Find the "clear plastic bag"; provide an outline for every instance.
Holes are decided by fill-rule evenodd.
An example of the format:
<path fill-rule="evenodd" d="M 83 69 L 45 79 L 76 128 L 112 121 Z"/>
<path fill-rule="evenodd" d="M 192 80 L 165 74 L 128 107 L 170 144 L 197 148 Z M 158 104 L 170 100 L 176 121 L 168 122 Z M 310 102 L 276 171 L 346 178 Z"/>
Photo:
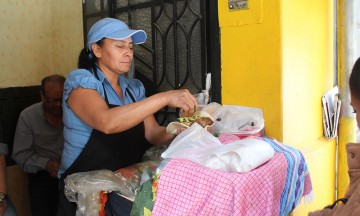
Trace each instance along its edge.
<path fill-rule="evenodd" d="M 216 107 L 216 109 L 212 115 L 213 119 L 215 119 L 215 124 L 207 130 L 213 134 L 216 135 L 223 133 L 228 133 L 235 134 L 241 136 L 258 135 L 264 128 L 264 120 L 262 110 L 259 108 L 248 107 L 242 106 L 228 105 L 224 105 L 220 107 Z"/>
<path fill-rule="evenodd" d="M 207 73 L 206 80 L 206 84 L 205 89 L 200 92 L 201 93 L 194 94 L 195 97 L 197 101 L 198 105 L 200 109 L 205 106 L 209 103 L 210 99 L 209 91 L 211 86 L 211 73 Z"/>
<path fill-rule="evenodd" d="M 161 154 L 167 149 L 168 145 L 161 145 L 159 146 L 153 146 L 148 149 L 144 154 L 142 157 L 142 161 L 159 160 L 161 160 Z"/>
<path fill-rule="evenodd" d="M 133 200 L 140 189 L 143 182 L 152 177 L 152 173 L 160 163 L 159 159 L 135 164 L 126 168 L 122 168 L 114 172 L 107 170 L 99 170 L 75 173 L 70 175 L 65 178 L 65 195 L 70 202 L 77 202 L 77 209 L 76 216 L 97 216 L 99 213 L 99 203 L 100 199 L 99 194 L 101 191 L 108 192 L 115 191 L 129 199 Z"/>
<path fill-rule="evenodd" d="M 95 171 L 83 172 L 75 173 L 70 175 L 65 178 L 65 195 L 70 202 L 77 202 L 77 207 L 76 216 L 91 215 L 98 215 L 99 211 L 99 191 L 114 191 L 126 188 L 126 187 L 119 177 L 115 175 L 115 173 L 108 170 L 97 170 Z"/>

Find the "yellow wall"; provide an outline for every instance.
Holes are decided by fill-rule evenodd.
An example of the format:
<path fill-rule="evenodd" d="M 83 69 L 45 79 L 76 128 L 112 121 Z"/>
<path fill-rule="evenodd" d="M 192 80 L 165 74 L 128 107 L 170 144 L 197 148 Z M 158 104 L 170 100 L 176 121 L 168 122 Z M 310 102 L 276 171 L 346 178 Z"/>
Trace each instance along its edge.
<path fill-rule="evenodd" d="M 244 106 L 258 107 L 263 109 L 266 125 L 272 127 L 266 127 L 266 131 L 267 135 L 282 140 L 283 133 L 282 130 L 283 125 L 282 118 L 282 100 L 281 71 L 282 63 L 280 46 L 281 42 L 280 9 L 280 5 L 279 1 L 269 1 L 255 0 L 250 3 L 250 8 L 255 7 L 256 11 L 248 10 L 229 12 L 228 8 L 227 1 L 218 0 L 221 47 L 221 52 L 222 104 L 236 104 Z M 256 15 L 252 16 L 253 11 Z"/>
<path fill-rule="evenodd" d="M 319 209 L 333 202 L 335 195 L 335 139 L 329 141 L 323 138 L 322 115 L 320 99 L 323 94 L 333 86 L 334 62 L 334 8 L 333 1 L 323 0 L 315 1 L 305 0 L 288 1 L 284 0 L 282 3 L 282 28 L 283 42 L 282 46 L 283 54 L 283 92 L 284 104 L 283 108 L 284 124 L 284 142 L 289 144 L 302 150 L 308 164 L 313 186 L 314 194 L 314 202 L 310 205 L 303 205 L 296 209 L 295 213 L 306 212 L 312 209 Z M 289 130 L 291 128 L 295 130 Z"/>
<path fill-rule="evenodd" d="M 310 211 L 322 208 L 334 200 L 335 188 L 335 140 L 324 140 L 322 129 L 321 96 L 332 87 L 334 67 L 333 58 L 333 42 L 334 38 L 333 15 L 334 6 L 332 1 L 324 0 L 313 1 L 309 0 L 249 0 L 250 9 L 229 12 L 227 1 L 218 0 L 221 44 L 222 92 L 223 104 L 235 104 L 262 108 L 264 113 L 266 133 L 269 136 L 301 150 L 308 164 L 314 192 L 314 201 L 310 204 L 302 204 L 294 211 L 294 215 L 306 215 Z"/>
<path fill-rule="evenodd" d="M 82 0 L 25 0 L 0 0 L 0 88 L 19 86 L 24 86 L 39 85 L 42 78 L 47 75 L 54 73 L 66 75 L 72 70 L 76 68 L 77 58 L 80 51 L 83 46 L 82 15 Z M 7 168 L 8 191 L 21 216 L 25 216 L 30 215 L 27 194 L 27 183 L 26 176 L 16 164 Z"/>
<path fill-rule="evenodd" d="M 77 68 L 77 62 L 80 51 L 84 46 L 83 35 L 82 3 L 82 0 L 52 0 L 51 2 L 53 14 L 52 15 L 52 47 L 51 51 L 52 61 L 52 67 L 55 73 L 58 73 L 66 75 L 71 71 Z"/>
<path fill-rule="evenodd" d="M 1 70 L 0 75 L 0 87 L 39 85 L 42 77 L 54 73 L 66 75 L 68 72 L 76 67 L 77 57 L 81 48 L 83 47 L 82 18 L 82 0 L 63 0 L 59 1 L 53 0 L 32 0 L 28 1 L 16 0 L 1 0 L 0 4 L 0 66 Z"/>

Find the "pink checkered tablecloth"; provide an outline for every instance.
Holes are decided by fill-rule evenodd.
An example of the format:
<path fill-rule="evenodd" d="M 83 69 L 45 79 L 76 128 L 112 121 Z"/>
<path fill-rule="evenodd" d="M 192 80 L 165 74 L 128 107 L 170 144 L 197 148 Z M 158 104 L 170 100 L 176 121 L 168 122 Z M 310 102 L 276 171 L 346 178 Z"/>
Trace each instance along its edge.
<path fill-rule="evenodd" d="M 172 159 L 161 172 L 161 176 L 158 185 L 157 196 L 153 211 L 153 215 L 174 215 L 200 216 L 219 215 L 223 216 L 230 215 L 279 215 L 281 193 L 285 184 L 287 165 L 285 157 L 281 153 L 276 153 L 274 158 L 253 171 L 247 173 L 225 172 L 204 167 L 188 160 L 182 160 Z M 239 138 L 234 135 L 227 135 L 219 138 L 223 144 L 229 143 Z"/>
<path fill-rule="evenodd" d="M 247 215 L 251 216 L 258 215 L 279 215 L 281 193 L 282 193 L 286 176 L 286 171 L 287 167 L 285 157 L 281 154 L 277 153 L 272 160 L 257 169 L 244 174 L 224 172 L 207 168 L 187 160 L 178 160 L 174 159 L 169 162 L 163 170 L 158 184 L 157 195 L 153 211 L 153 215 L 171 215 L 202 216 L 219 215 L 223 216 L 230 215 Z"/>
<path fill-rule="evenodd" d="M 247 216 L 262 215 L 260 216 L 287 215 L 298 203 L 300 198 L 312 191 L 310 177 L 306 172 L 301 171 L 304 164 L 300 166 L 293 165 L 300 162 L 290 160 L 294 155 L 290 151 L 274 141 L 273 145 L 277 150 L 273 158 L 259 167 L 247 173 L 225 172 L 208 168 L 188 160 L 175 159 L 171 159 L 164 168 L 161 173 L 156 194 L 156 198 L 152 212 L 152 216 L 233 216 L 238 215 Z M 228 134 L 219 138 L 224 145 L 240 138 L 236 136 Z M 302 181 L 302 185 L 298 184 Z M 300 174 L 298 177 L 296 173 Z"/>

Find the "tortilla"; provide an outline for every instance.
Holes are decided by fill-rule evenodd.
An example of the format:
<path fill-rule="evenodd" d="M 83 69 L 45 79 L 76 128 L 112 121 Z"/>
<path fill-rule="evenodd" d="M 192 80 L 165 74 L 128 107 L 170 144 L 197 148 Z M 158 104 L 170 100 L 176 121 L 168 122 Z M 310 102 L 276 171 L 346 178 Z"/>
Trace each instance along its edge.
<path fill-rule="evenodd" d="M 178 129 L 181 128 L 187 129 L 188 128 L 195 122 L 202 126 L 202 127 L 206 129 L 209 127 L 213 126 L 215 122 L 209 114 L 203 111 L 199 111 L 199 112 L 194 113 L 194 115 L 190 117 L 186 117 L 178 118 L 179 121 L 169 123 L 167 127 L 166 128 L 166 132 L 170 134 L 177 135 L 178 133 Z"/>
<path fill-rule="evenodd" d="M 177 135 L 177 132 L 178 128 L 182 128 L 186 129 L 190 126 L 181 123 L 179 122 L 171 122 L 171 124 L 170 122 L 166 128 L 166 132 L 173 135 Z"/>

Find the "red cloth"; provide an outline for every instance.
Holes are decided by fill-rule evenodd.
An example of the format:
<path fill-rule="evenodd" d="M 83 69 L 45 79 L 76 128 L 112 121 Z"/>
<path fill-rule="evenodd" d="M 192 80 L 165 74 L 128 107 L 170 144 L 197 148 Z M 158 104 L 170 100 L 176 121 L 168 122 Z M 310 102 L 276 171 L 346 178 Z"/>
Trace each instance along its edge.
<path fill-rule="evenodd" d="M 106 193 L 102 191 L 100 191 L 99 194 L 99 201 L 100 207 L 98 216 L 106 216 L 105 207 L 105 205 L 108 199 L 108 197 Z"/>

